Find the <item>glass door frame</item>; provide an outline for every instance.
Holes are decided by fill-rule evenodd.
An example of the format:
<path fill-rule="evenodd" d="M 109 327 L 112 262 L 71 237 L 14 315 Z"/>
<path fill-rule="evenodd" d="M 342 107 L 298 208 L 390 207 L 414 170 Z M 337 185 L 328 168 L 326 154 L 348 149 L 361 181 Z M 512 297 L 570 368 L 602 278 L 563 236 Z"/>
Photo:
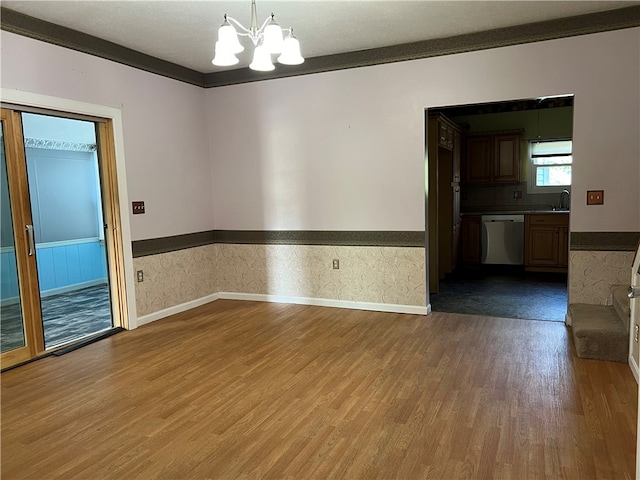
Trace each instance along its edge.
<path fill-rule="evenodd" d="M 35 251 L 29 252 L 29 240 L 26 229 L 26 225 L 33 225 L 28 184 L 24 145 L 20 113 L 15 111 L 2 108 L 0 116 L 3 126 L 5 152 L 10 200 L 12 215 L 17 269 L 24 338 L 24 346 L 6 352 L 0 355 L 0 361 L 3 368 L 28 360 L 35 357 L 44 350 L 44 337 L 41 313 L 39 287 Z"/>
<path fill-rule="evenodd" d="M 7 113 L 5 148 L 12 148 L 11 158 L 22 158 L 24 181 L 21 189 L 12 188 L 12 196 L 19 195 L 21 204 L 17 206 L 12 198 L 12 208 L 20 208 L 19 217 L 14 219 L 16 243 L 16 255 L 27 259 L 19 269 L 19 281 L 22 289 L 26 287 L 25 298 L 21 300 L 24 309 L 26 346 L 0 355 L 1 369 L 50 353 L 65 346 L 45 350 L 40 309 L 40 302 L 35 254 L 29 258 L 26 231 L 19 227 L 26 220 L 31 220 L 29 195 L 26 179 L 26 166 L 20 112 L 31 112 L 95 122 L 105 227 L 105 240 L 107 247 L 107 259 L 113 323 L 114 327 L 129 329 L 136 328 L 134 269 L 131 248 L 131 237 L 128 222 L 122 222 L 122 218 L 128 219 L 126 184 L 122 139 L 123 135 L 121 113 L 118 109 L 12 90 L 1 89 L 4 122 L 5 109 L 13 113 Z M 9 175 L 19 182 L 18 174 L 13 171 Z"/>

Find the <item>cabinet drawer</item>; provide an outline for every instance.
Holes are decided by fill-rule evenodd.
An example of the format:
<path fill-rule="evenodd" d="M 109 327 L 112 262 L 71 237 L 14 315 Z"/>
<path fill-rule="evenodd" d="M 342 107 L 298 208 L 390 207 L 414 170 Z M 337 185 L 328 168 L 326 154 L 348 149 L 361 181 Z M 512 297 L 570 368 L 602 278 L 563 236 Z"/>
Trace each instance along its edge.
<path fill-rule="evenodd" d="M 528 224 L 535 225 L 556 225 L 561 226 L 568 225 L 568 214 L 531 214 L 526 216 L 526 220 Z"/>

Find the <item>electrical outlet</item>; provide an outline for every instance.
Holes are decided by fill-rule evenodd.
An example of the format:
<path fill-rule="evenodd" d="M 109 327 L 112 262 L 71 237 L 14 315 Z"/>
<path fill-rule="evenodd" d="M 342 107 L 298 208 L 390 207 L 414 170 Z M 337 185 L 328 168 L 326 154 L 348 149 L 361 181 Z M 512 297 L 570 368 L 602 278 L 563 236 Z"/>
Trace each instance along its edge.
<path fill-rule="evenodd" d="M 332 265 L 333 269 L 338 269 L 340 268 L 340 264 L 339 259 L 333 259 Z"/>
<path fill-rule="evenodd" d="M 522 199 L 522 191 L 518 190 L 515 190 L 513 194 L 514 199 Z"/>
<path fill-rule="evenodd" d="M 634 327 L 634 340 L 637 344 L 639 341 L 640 329 L 638 325 L 636 324 Z"/>
<path fill-rule="evenodd" d="M 145 206 L 143 201 L 133 201 L 132 204 L 132 210 L 133 214 L 144 214 L 145 212 Z"/>
<path fill-rule="evenodd" d="M 603 205 L 604 203 L 604 191 L 602 190 L 593 190 L 591 191 L 587 191 L 587 205 Z"/>
<path fill-rule="evenodd" d="M 136 272 L 137 276 L 137 282 L 139 283 L 144 281 L 144 277 L 143 270 L 139 270 Z"/>

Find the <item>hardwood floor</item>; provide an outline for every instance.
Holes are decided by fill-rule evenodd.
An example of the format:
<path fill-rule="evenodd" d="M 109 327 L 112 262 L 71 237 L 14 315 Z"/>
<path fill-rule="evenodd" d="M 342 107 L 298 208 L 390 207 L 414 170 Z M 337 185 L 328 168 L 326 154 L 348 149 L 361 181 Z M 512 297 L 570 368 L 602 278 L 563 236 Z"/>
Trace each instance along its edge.
<path fill-rule="evenodd" d="M 628 365 L 575 358 L 564 324 L 436 313 L 428 317 L 305 306 L 219 300 L 194 310 L 107 338 L 61 357 L 51 357 L 2 373 L 1 478 L 130 479 L 134 478 L 227 479 L 231 478 L 350 479 L 377 478 L 425 479 L 634 478 L 637 387 Z"/>

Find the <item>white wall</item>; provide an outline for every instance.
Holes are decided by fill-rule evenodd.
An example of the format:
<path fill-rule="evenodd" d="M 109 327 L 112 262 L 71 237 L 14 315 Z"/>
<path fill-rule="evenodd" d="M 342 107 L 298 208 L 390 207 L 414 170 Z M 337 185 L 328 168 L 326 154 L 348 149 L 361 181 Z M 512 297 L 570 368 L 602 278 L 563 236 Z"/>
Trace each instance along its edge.
<path fill-rule="evenodd" d="M 575 94 L 572 231 L 640 231 L 640 196 L 637 183 L 640 172 L 640 61 L 640 28 L 631 29 L 427 59 L 211 89 L 206 91 L 215 204 L 215 224 L 218 229 L 420 230 L 424 228 L 424 108 L 527 98 L 557 94 Z M 605 206 L 585 206 L 586 189 L 605 189 Z"/>
<path fill-rule="evenodd" d="M 213 229 L 212 185 L 210 179 L 210 165 L 206 136 L 206 114 L 203 104 L 203 89 L 85 54 L 2 31 L 1 36 L 1 83 L 3 88 L 19 90 L 122 109 L 129 200 L 145 200 L 147 214 L 130 216 L 132 240 L 160 237 Z"/>
<path fill-rule="evenodd" d="M 556 94 L 575 94 L 574 124 L 575 160 L 571 231 L 640 231 L 640 195 L 636 185 L 640 175 L 640 54 L 640 28 L 624 30 L 476 52 L 205 90 L 112 62 L 1 31 L 2 87 L 122 108 L 129 200 L 145 200 L 148 213 L 130 218 L 133 240 L 216 229 L 420 230 L 424 228 L 424 108 L 526 98 Z M 592 207 L 583 205 L 587 189 L 605 189 L 605 206 Z"/>

